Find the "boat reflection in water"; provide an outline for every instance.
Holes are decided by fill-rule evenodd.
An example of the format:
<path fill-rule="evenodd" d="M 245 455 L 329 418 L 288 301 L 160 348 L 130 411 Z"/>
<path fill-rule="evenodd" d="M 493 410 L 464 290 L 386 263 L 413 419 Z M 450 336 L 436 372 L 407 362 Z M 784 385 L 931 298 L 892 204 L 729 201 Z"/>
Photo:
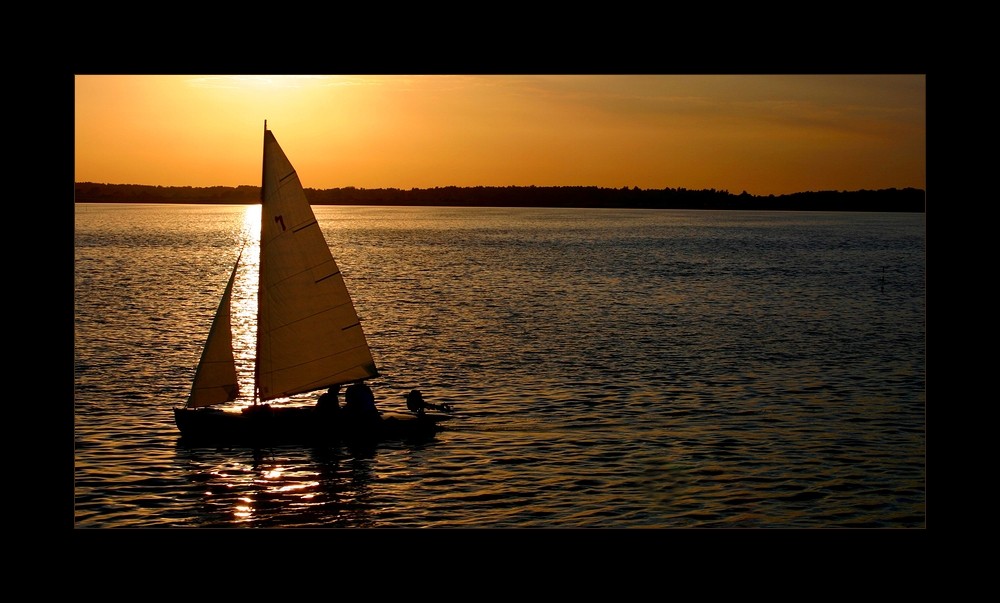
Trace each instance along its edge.
<path fill-rule="evenodd" d="M 177 457 L 189 481 L 198 487 L 190 490 L 197 495 L 201 512 L 187 525 L 244 525 L 256 527 L 371 527 L 390 519 L 412 521 L 419 525 L 421 513 L 385 505 L 385 498 L 404 499 L 406 492 L 392 493 L 393 489 L 410 489 L 409 485 L 379 483 L 375 468 L 379 463 L 410 464 L 409 456 L 433 444 L 391 443 L 373 445 L 303 448 L 298 446 L 265 449 L 231 448 L 214 449 L 180 444 L 177 448 Z"/>

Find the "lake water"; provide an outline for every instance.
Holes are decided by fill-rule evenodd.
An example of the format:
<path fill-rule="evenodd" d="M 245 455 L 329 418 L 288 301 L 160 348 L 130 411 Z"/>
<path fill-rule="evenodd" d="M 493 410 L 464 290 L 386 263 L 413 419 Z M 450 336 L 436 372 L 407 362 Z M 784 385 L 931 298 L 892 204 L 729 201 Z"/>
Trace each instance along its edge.
<path fill-rule="evenodd" d="M 372 449 L 284 447 L 265 449 L 192 447 L 180 439 L 171 411 L 185 402 L 211 322 L 241 245 L 259 225 L 259 206 L 75 205 L 74 352 L 75 525 L 79 527 L 693 527 L 925 527 L 925 497 L 925 216 L 921 214 L 470 208 L 313 207 L 345 279 L 383 377 L 370 382 L 382 410 L 404 410 L 403 394 L 418 387 L 430 402 L 452 404 L 456 417 L 429 443 L 387 443 Z M 252 260 L 243 262 L 234 294 L 234 335 L 244 394 L 252 393 L 255 297 Z M 315 394 L 288 401 L 312 403 Z"/>

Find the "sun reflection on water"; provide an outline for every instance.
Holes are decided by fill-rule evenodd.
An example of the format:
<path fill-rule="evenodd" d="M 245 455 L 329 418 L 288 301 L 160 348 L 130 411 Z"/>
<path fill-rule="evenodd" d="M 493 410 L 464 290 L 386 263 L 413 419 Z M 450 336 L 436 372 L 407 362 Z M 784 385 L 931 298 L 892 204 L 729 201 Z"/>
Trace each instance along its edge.
<path fill-rule="evenodd" d="M 244 493 L 236 496 L 227 503 L 224 497 L 216 499 L 213 504 L 228 507 L 228 511 L 237 523 L 256 524 L 270 521 L 275 512 L 280 515 L 290 507 L 307 509 L 328 503 L 329 494 L 322 491 L 322 482 L 316 479 L 318 475 L 313 471 L 302 471 L 293 466 L 281 465 L 260 466 L 255 459 L 253 464 L 244 465 L 240 471 L 209 471 L 210 475 L 218 478 L 224 482 L 217 485 L 233 488 L 246 489 Z M 204 493 L 206 501 L 212 496 L 212 490 Z"/>
<path fill-rule="evenodd" d="M 251 404 L 253 400 L 254 377 L 256 349 L 257 300 L 258 290 L 260 251 L 260 235 L 261 205 L 248 205 L 245 209 L 241 239 L 244 246 L 232 297 L 231 319 L 233 334 L 233 345 L 240 391 L 239 400 L 243 406 Z"/>

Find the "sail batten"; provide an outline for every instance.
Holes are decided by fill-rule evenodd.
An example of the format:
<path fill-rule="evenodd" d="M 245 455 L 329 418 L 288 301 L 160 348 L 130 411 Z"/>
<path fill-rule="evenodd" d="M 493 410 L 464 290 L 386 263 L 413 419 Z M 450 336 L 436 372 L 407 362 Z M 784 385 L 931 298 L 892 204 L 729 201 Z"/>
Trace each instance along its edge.
<path fill-rule="evenodd" d="M 261 254 L 258 299 L 258 321 L 257 384 L 261 401 L 283 397 L 376 376 L 377 372 L 362 329 L 346 329 L 360 322 L 343 278 L 329 278 L 341 274 L 309 204 L 295 171 L 270 131 L 265 131 L 263 180 L 262 187 Z"/>

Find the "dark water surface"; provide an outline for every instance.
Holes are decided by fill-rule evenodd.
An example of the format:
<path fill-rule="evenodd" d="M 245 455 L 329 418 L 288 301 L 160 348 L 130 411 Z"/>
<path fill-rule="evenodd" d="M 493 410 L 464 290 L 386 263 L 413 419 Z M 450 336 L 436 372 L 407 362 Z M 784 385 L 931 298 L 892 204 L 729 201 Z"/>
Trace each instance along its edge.
<path fill-rule="evenodd" d="M 432 442 L 386 444 L 373 449 L 281 447 L 264 450 L 189 447 L 180 439 L 170 410 L 184 403 L 223 288 L 259 207 L 77 204 L 75 236 L 75 518 L 77 527 L 224 526 L 435 527 L 924 527 L 925 521 L 925 215 L 779 212 L 337 207 L 314 208 L 354 299 L 382 378 L 371 382 L 382 410 L 403 410 L 405 392 L 414 387 L 456 409 L 456 418 Z M 234 296 L 234 337 L 245 395 L 252 392 L 256 267 L 250 261 L 241 268 Z M 289 402 L 312 402 L 310 394 Z"/>

